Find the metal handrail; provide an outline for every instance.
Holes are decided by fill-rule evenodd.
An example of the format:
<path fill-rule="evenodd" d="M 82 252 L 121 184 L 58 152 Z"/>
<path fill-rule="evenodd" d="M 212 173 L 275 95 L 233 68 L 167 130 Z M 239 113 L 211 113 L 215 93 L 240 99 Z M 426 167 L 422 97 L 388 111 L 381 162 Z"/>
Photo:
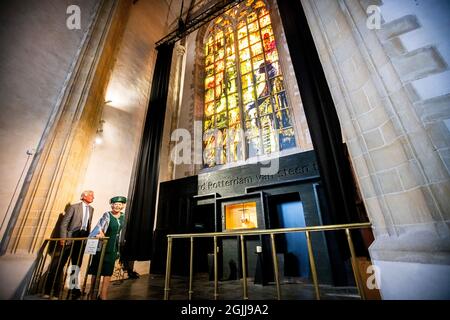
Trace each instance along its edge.
<path fill-rule="evenodd" d="M 170 295 L 171 266 L 173 243 L 173 239 L 177 239 L 190 238 L 189 286 L 188 299 L 191 300 L 193 293 L 192 287 L 193 279 L 193 262 L 194 238 L 199 238 L 212 237 L 214 242 L 214 300 L 218 299 L 218 283 L 217 238 L 222 237 L 239 236 L 241 244 L 241 253 L 243 277 L 243 299 L 247 301 L 248 297 L 246 266 L 245 236 L 266 235 L 270 235 L 274 273 L 277 291 L 277 299 L 281 300 L 281 292 L 278 268 L 278 263 L 275 244 L 275 234 L 279 234 L 305 232 L 306 236 L 311 272 L 315 290 L 316 299 L 320 301 L 320 294 L 316 268 L 310 236 L 310 232 L 319 232 L 345 230 L 351 256 L 351 263 L 356 285 L 360 296 L 363 300 L 366 298 L 360 278 L 357 269 L 357 265 L 354 247 L 350 231 L 352 229 L 357 229 L 370 228 L 372 223 L 359 223 L 317 226 L 293 228 L 284 228 L 260 230 L 251 230 L 222 232 L 200 233 L 171 234 L 167 235 L 168 240 L 167 247 L 164 300 L 168 300 Z"/>
<path fill-rule="evenodd" d="M 80 242 L 80 249 L 76 257 L 76 265 L 79 265 L 84 255 L 83 251 L 88 239 L 94 239 L 86 237 L 79 237 L 75 238 L 53 238 L 45 239 L 42 245 L 34 264 L 34 269 L 27 287 L 26 294 L 48 294 L 50 298 L 55 297 L 59 299 L 63 299 L 64 283 L 57 283 L 57 281 L 64 281 L 67 277 L 68 266 L 72 263 L 72 257 L 75 243 Z M 109 237 L 97 238 L 102 244 L 97 272 L 96 273 L 96 281 L 92 292 L 94 297 L 98 292 L 100 282 L 100 278 L 106 247 Z M 86 293 L 85 292 L 88 274 L 88 269 L 94 256 L 90 255 L 88 263 L 86 265 L 85 276 L 82 282 L 82 294 Z M 54 296 L 56 284 L 60 289 L 58 296 Z M 51 260 L 45 271 L 46 263 L 48 256 Z M 66 252 L 68 244 L 72 244 L 68 253 Z M 52 251 L 49 246 L 54 243 Z M 49 274 L 52 274 L 52 278 L 49 279 Z M 62 245 L 58 243 L 65 241 Z M 51 290 L 48 292 L 49 286 Z M 65 259 L 68 261 L 63 261 Z"/>

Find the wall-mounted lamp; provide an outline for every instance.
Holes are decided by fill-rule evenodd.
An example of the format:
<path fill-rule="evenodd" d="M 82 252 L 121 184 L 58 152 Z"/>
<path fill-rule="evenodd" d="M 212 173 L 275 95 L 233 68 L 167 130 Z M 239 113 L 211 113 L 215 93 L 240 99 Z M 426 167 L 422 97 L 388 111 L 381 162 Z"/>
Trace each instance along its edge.
<path fill-rule="evenodd" d="M 95 140 L 95 145 L 99 145 L 103 143 L 103 125 L 105 122 L 106 121 L 102 119 L 101 121 L 100 119 L 98 130 L 97 128 Z"/>

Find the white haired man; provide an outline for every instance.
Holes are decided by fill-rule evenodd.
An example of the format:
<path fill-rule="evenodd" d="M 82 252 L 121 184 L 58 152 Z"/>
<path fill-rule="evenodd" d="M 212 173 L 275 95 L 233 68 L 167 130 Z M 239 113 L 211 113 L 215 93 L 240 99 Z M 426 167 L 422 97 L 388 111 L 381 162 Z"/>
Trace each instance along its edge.
<path fill-rule="evenodd" d="M 61 221 L 59 232 L 59 238 L 80 238 L 87 237 L 90 232 L 94 208 L 90 205 L 94 199 L 94 192 L 90 190 L 82 191 L 79 203 L 71 205 L 66 208 L 65 213 Z M 65 265 L 70 255 L 72 266 L 77 266 L 81 269 L 83 257 L 84 246 L 80 240 L 74 241 L 60 240 L 57 252 L 63 254 L 59 266 L 50 271 L 48 279 L 52 283 L 47 283 L 46 288 L 46 293 L 51 295 L 58 296 L 63 282 L 62 276 Z M 71 289 L 71 295 L 72 299 L 78 299 L 81 295 L 79 284 L 75 283 Z M 69 270 L 72 272 L 77 272 L 72 268 Z M 75 277 L 76 282 L 79 277 Z"/>

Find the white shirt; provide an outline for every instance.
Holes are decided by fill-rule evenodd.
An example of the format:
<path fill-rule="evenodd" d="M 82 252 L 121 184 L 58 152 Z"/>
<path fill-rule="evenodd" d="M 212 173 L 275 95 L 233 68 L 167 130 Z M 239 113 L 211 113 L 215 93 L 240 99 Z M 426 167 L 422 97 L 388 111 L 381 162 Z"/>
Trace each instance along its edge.
<path fill-rule="evenodd" d="M 82 202 L 83 211 L 82 224 L 81 230 L 87 230 L 89 218 L 89 205 L 85 204 L 87 203 Z"/>

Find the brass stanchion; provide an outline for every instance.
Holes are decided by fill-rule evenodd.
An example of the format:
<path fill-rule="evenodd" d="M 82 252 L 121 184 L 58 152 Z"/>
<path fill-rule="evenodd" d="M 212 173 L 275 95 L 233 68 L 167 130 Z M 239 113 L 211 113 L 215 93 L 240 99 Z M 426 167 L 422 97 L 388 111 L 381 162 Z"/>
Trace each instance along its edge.
<path fill-rule="evenodd" d="M 169 300 L 170 282 L 171 264 L 172 244 L 172 238 L 170 237 L 168 237 L 167 253 L 166 260 L 166 270 L 165 279 L 164 296 L 164 300 Z"/>
<path fill-rule="evenodd" d="M 192 291 L 193 281 L 193 257 L 194 243 L 194 239 L 192 236 L 190 239 L 190 271 L 189 282 L 189 286 L 188 299 L 190 300 L 192 299 L 193 289 Z"/>
<path fill-rule="evenodd" d="M 73 251 L 73 249 L 75 245 L 75 241 L 78 241 L 76 240 L 72 240 L 72 243 L 70 249 L 69 255 L 66 263 L 67 265 L 65 269 L 63 265 L 64 274 L 62 279 L 63 283 L 61 285 L 61 289 L 59 294 L 58 299 L 61 300 L 63 295 L 64 289 L 65 281 L 67 277 L 67 272 L 68 268 L 72 261 L 71 262 Z M 67 299 L 69 297 L 70 291 L 69 291 L 67 295 Z M 63 253 L 64 255 L 64 252 Z"/>
<path fill-rule="evenodd" d="M 308 248 L 309 257 L 311 269 L 312 276 L 315 289 L 316 299 L 319 300 L 320 300 L 320 293 L 318 283 L 316 268 L 313 253 L 310 237 L 309 231 L 306 231 L 307 244 Z"/>
<path fill-rule="evenodd" d="M 89 255 L 89 258 L 86 266 L 85 275 L 83 282 L 82 291 L 82 295 L 84 295 L 86 291 L 87 282 L 88 274 L 89 267 L 92 262 L 92 259 L 93 255 Z M 89 299 L 89 293 L 86 299 Z"/>
<path fill-rule="evenodd" d="M 280 284 L 278 267 L 278 263 L 275 244 L 274 234 L 270 234 L 272 250 L 272 254 L 274 271 L 276 285 L 277 291 L 277 299 L 280 300 L 281 300 L 281 291 Z"/>
<path fill-rule="evenodd" d="M 97 297 L 98 295 L 101 278 L 101 274 L 103 263 L 104 258 L 107 244 L 109 239 L 108 237 L 104 237 L 106 238 L 101 238 L 100 241 L 102 241 L 102 246 L 100 258 L 98 267 L 95 281 L 93 291 L 92 289 L 93 295 L 93 297 Z"/>
<path fill-rule="evenodd" d="M 243 285 L 243 298 L 244 300 L 248 300 L 247 283 L 246 261 L 245 244 L 244 239 L 244 235 L 240 235 L 241 249 L 241 257 L 242 265 Z"/>
<path fill-rule="evenodd" d="M 218 265 L 217 248 L 218 250 L 217 243 L 217 236 L 214 236 L 214 277 L 214 300 L 217 300 L 218 298 Z"/>
<path fill-rule="evenodd" d="M 40 256 L 35 268 L 28 287 L 27 290 L 27 294 L 30 294 L 35 293 L 33 294 L 39 293 L 39 283 L 40 279 L 42 276 L 42 270 L 45 264 L 45 262 L 48 252 L 49 248 L 48 246 L 49 240 L 45 239 L 43 246 L 43 249 Z"/>
<path fill-rule="evenodd" d="M 64 243 L 62 247 L 60 255 L 58 261 L 57 267 L 55 273 L 54 279 L 53 279 L 51 288 L 50 293 L 50 297 L 54 296 L 53 295 L 54 288 L 56 280 L 56 279 L 58 276 L 58 274 L 61 263 L 64 253 L 66 245 L 66 240 L 64 240 Z M 63 291 L 63 287 L 60 288 L 61 292 Z M 63 267 L 64 269 L 64 266 Z"/>
<path fill-rule="evenodd" d="M 351 260 L 352 268 L 357 288 L 362 300 L 366 299 L 363 287 L 360 281 L 359 275 L 358 274 L 358 270 L 357 266 L 356 257 L 352 240 L 349 228 L 345 229 L 345 230 L 350 251 L 351 255 Z"/>

